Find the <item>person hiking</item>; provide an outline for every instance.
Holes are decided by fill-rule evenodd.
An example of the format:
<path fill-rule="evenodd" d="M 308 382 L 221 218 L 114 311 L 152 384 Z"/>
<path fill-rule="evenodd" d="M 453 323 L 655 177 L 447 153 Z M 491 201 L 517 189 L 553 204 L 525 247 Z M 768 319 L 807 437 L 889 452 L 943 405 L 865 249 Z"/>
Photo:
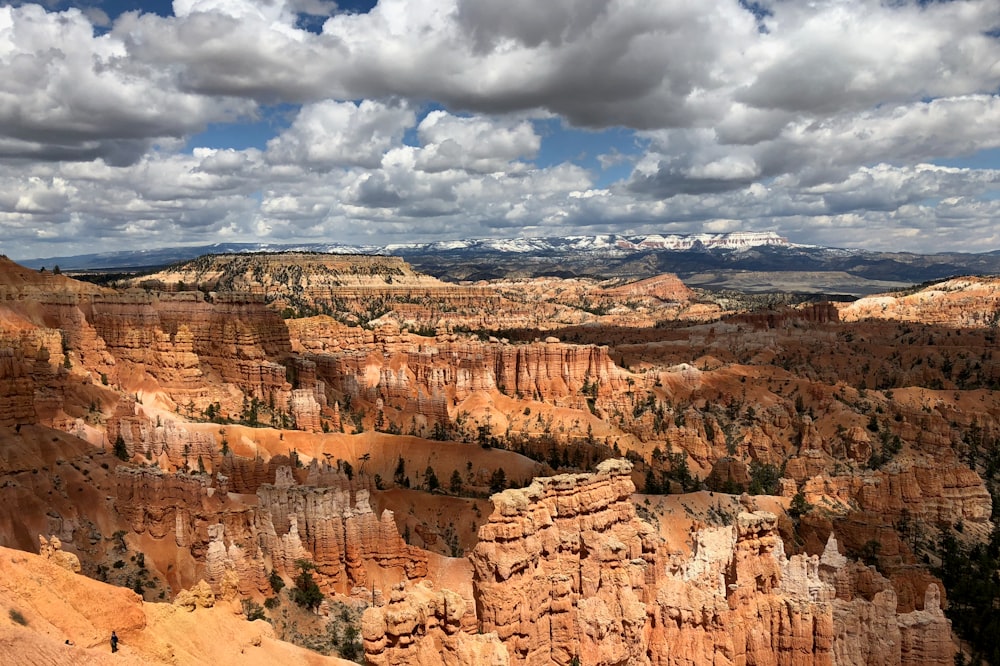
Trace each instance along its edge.
<path fill-rule="evenodd" d="M 112 632 L 110 640 L 112 654 L 113 653 L 117 652 L 118 648 L 118 638 L 115 632 L 113 630 Z"/>

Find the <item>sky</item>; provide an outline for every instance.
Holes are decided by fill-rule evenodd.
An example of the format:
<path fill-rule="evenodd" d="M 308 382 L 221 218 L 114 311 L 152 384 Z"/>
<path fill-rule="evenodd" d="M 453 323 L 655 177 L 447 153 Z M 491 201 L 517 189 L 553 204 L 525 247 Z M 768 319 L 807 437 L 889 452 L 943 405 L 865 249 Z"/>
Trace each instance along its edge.
<path fill-rule="evenodd" d="M 42 1 L 0 3 L 0 253 L 19 259 L 219 242 L 383 244 L 463 238 L 774 231 L 796 243 L 895 251 L 984 251 L 1000 249 L 1000 1 L 990 0 L 383 0 L 334 3 L 327 0 Z"/>

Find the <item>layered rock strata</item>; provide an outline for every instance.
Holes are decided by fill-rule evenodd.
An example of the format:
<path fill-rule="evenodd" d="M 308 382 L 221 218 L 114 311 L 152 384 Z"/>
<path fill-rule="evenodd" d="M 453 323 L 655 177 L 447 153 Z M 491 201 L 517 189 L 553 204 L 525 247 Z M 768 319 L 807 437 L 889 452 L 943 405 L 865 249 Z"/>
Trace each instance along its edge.
<path fill-rule="evenodd" d="M 436 589 L 427 580 L 412 586 L 399 585 L 393 588 L 388 602 L 385 606 L 373 608 L 362 617 L 362 637 L 365 643 L 367 663 L 377 666 L 407 666 L 414 663 L 423 666 L 461 666 L 467 664 L 486 666 L 504 666 L 510 663 L 507 649 L 494 634 L 479 634 L 468 631 L 463 621 L 472 614 L 470 604 L 458 594 L 446 589 Z"/>
<path fill-rule="evenodd" d="M 691 535 L 691 555 L 673 552 L 634 511 L 629 463 L 612 459 L 601 464 L 596 474 L 564 475 L 536 480 L 526 489 L 505 491 L 493 497 L 495 508 L 471 556 L 477 626 L 482 641 L 495 642 L 494 659 L 505 649 L 508 664 L 656 665 L 729 664 L 890 664 L 894 665 L 949 664 L 954 651 L 949 624 L 939 607 L 937 586 L 928 586 L 922 609 L 899 615 L 892 584 L 872 569 L 846 560 L 831 539 L 823 556 L 785 555 L 775 516 L 766 512 L 742 513 L 730 527 L 700 529 Z M 369 609 L 364 618 L 365 653 L 374 664 L 416 663 L 420 656 L 440 652 L 427 663 L 472 663 L 444 619 L 427 592 L 408 588 L 395 593 L 388 607 Z"/>
<path fill-rule="evenodd" d="M 275 569 L 290 576 L 296 574 L 295 561 L 304 557 L 311 560 L 327 589 L 348 592 L 355 586 L 366 587 L 369 583 L 367 567 L 371 565 L 379 568 L 385 576 L 399 581 L 424 578 L 427 574 L 427 553 L 405 543 L 399 533 L 390 510 L 376 515 L 371 507 L 368 490 L 358 490 L 353 493 L 347 488 L 303 486 L 295 484 L 287 467 L 279 471 L 275 484 L 261 486 L 258 492 L 258 525 L 262 547 L 270 555 Z"/>
<path fill-rule="evenodd" d="M 256 502 L 246 502 L 226 492 L 230 480 L 222 474 L 167 474 L 154 467 L 136 468 L 118 466 L 116 509 L 132 532 L 158 540 L 170 538 L 202 565 L 204 578 L 217 590 L 232 573 L 241 594 L 268 594 L 267 569 L 272 569 L 291 579 L 298 573 L 297 561 L 304 559 L 315 564 L 319 583 L 328 591 L 349 593 L 356 587 L 423 579 L 428 574 L 428 553 L 405 543 L 389 510 L 377 515 L 371 507 L 368 490 L 352 488 L 343 475 L 312 473 L 327 485 L 298 485 L 289 467 L 276 468 L 274 483 L 261 483 L 256 489 Z"/>
<path fill-rule="evenodd" d="M 478 392 L 498 391 L 511 396 L 540 400 L 578 409 L 587 409 L 584 387 L 591 387 L 598 397 L 607 398 L 624 389 L 627 375 L 614 365 L 605 347 L 562 344 L 557 342 L 520 345 L 464 340 L 446 336 L 431 343 L 428 339 L 381 331 L 373 335 L 373 344 L 357 347 L 348 342 L 343 349 L 330 348 L 329 343 L 299 339 L 296 344 L 306 349 L 325 349 L 323 353 L 309 357 L 315 364 L 317 378 L 335 392 L 358 397 L 373 403 L 380 399 L 409 413 L 430 414 L 447 411 L 447 407 Z"/>

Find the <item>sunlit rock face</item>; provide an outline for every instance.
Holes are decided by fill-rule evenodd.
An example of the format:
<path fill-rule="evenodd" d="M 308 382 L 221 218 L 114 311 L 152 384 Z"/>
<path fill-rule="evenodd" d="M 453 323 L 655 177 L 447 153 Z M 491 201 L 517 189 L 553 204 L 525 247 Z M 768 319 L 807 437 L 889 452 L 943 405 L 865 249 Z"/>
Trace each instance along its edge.
<path fill-rule="evenodd" d="M 846 560 L 832 537 L 823 555 L 786 557 L 774 513 L 742 512 L 733 525 L 694 531 L 690 556 L 668 553 L 663 541 L 634 511 L 629 463 L 613 459 L 601 464 L 596 473 L 539 478 L 526 488 L 494 494 L 494 512 L 480 531 L 480 540 L 472 554 L 477 643 L 464 642 L 459 597 L 440 591 L 403 586 L 394 592 L 390 605 L 366 612 L 364 630 L 366 654 L 373 664 L 465 664 L 488 645 L 490 659 L 507 664 L 636 664 L 666 666 L 689 664 L 948 664 L 954 651 L 949 624 L 940 610 L 938 588 L 930 585 L 922 609 L 897 614 L 896 595 L 888 581 L 871 568 Z"/>

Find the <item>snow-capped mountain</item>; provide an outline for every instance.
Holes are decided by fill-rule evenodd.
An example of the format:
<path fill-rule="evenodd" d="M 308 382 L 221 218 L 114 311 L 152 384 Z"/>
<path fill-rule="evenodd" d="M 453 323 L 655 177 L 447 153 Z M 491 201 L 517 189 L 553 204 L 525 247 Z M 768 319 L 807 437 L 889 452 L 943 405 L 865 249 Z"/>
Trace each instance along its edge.
<path fill-rule="evenodd" d="M 381 248 L 380 253 L 402 254 L 437 252 L 479 251 L 527 254 L 542 254 L 571 251 L 581 253 L 595 252 L 604 255 L 613 254 L 618 256 L 653 250 L 675 250 L 708 249 L 740 250 L 762 246 L 792 246 L 786 239 L 773 232 L 737 232 L 728 234 L 654 235 L 631 236 L 608 234 L 592 236 L 545 237 L 507 239 L 486 239 L 399 244 L 388 245 Z"/>
<path fill-rule="evenodd" d="M 974 254 L 952 253 L 925 255 L 865 251 L 858 249 L 834 249 L 794 244 L 772 232 L 739 232 L 726 234 L 671 235 L 667 234 L 574 236 L 504 239 L 478 239 L 380 245 L 349 245 L 338 243 L 235 243 L 96 254 L 20 261 L 24 266 L 107 272 L 156 268 L 210 254 L 277 252 L 320 252 L 344 254 L 388 254 L 401 256 L 417 270 L 451 281 L 494 279 L 499 277 L 572 276 L 637 279 L 668 272 L 686 279 L 706 279 L 705 275 L 754 272 L 783 273 L 813 273 L 840 272 L 875 282 L 883 290 L 887 281 L 910 284 L 957 275 L 1000 273 L 1000 252 Z"/>
<path fill-rule="evenodd" d="M 190 259 L 205 254 L 298 251 L 346 254 L 388 254 L 405 256 L 433 254 L 476 254 L 491 253 L 548 256 L 565 253 L 598 255 L 604 257 L 622 257 L 636 253 L 663 250 L 743 250 L 763 246 L 790 247 L 788 241 L 773 232 L 738 232 L 725 234 L 661 235 L 609 235 L 583 236 L 453 240 L 424 243 L 399 243 L 383 245 L 349 245 L 338 243 L 219 243 L 210 245 L 177 247 L 24 260 L 23 265 L 35 268 L 58 265 L 65 270 L 153 267 Z"/>

